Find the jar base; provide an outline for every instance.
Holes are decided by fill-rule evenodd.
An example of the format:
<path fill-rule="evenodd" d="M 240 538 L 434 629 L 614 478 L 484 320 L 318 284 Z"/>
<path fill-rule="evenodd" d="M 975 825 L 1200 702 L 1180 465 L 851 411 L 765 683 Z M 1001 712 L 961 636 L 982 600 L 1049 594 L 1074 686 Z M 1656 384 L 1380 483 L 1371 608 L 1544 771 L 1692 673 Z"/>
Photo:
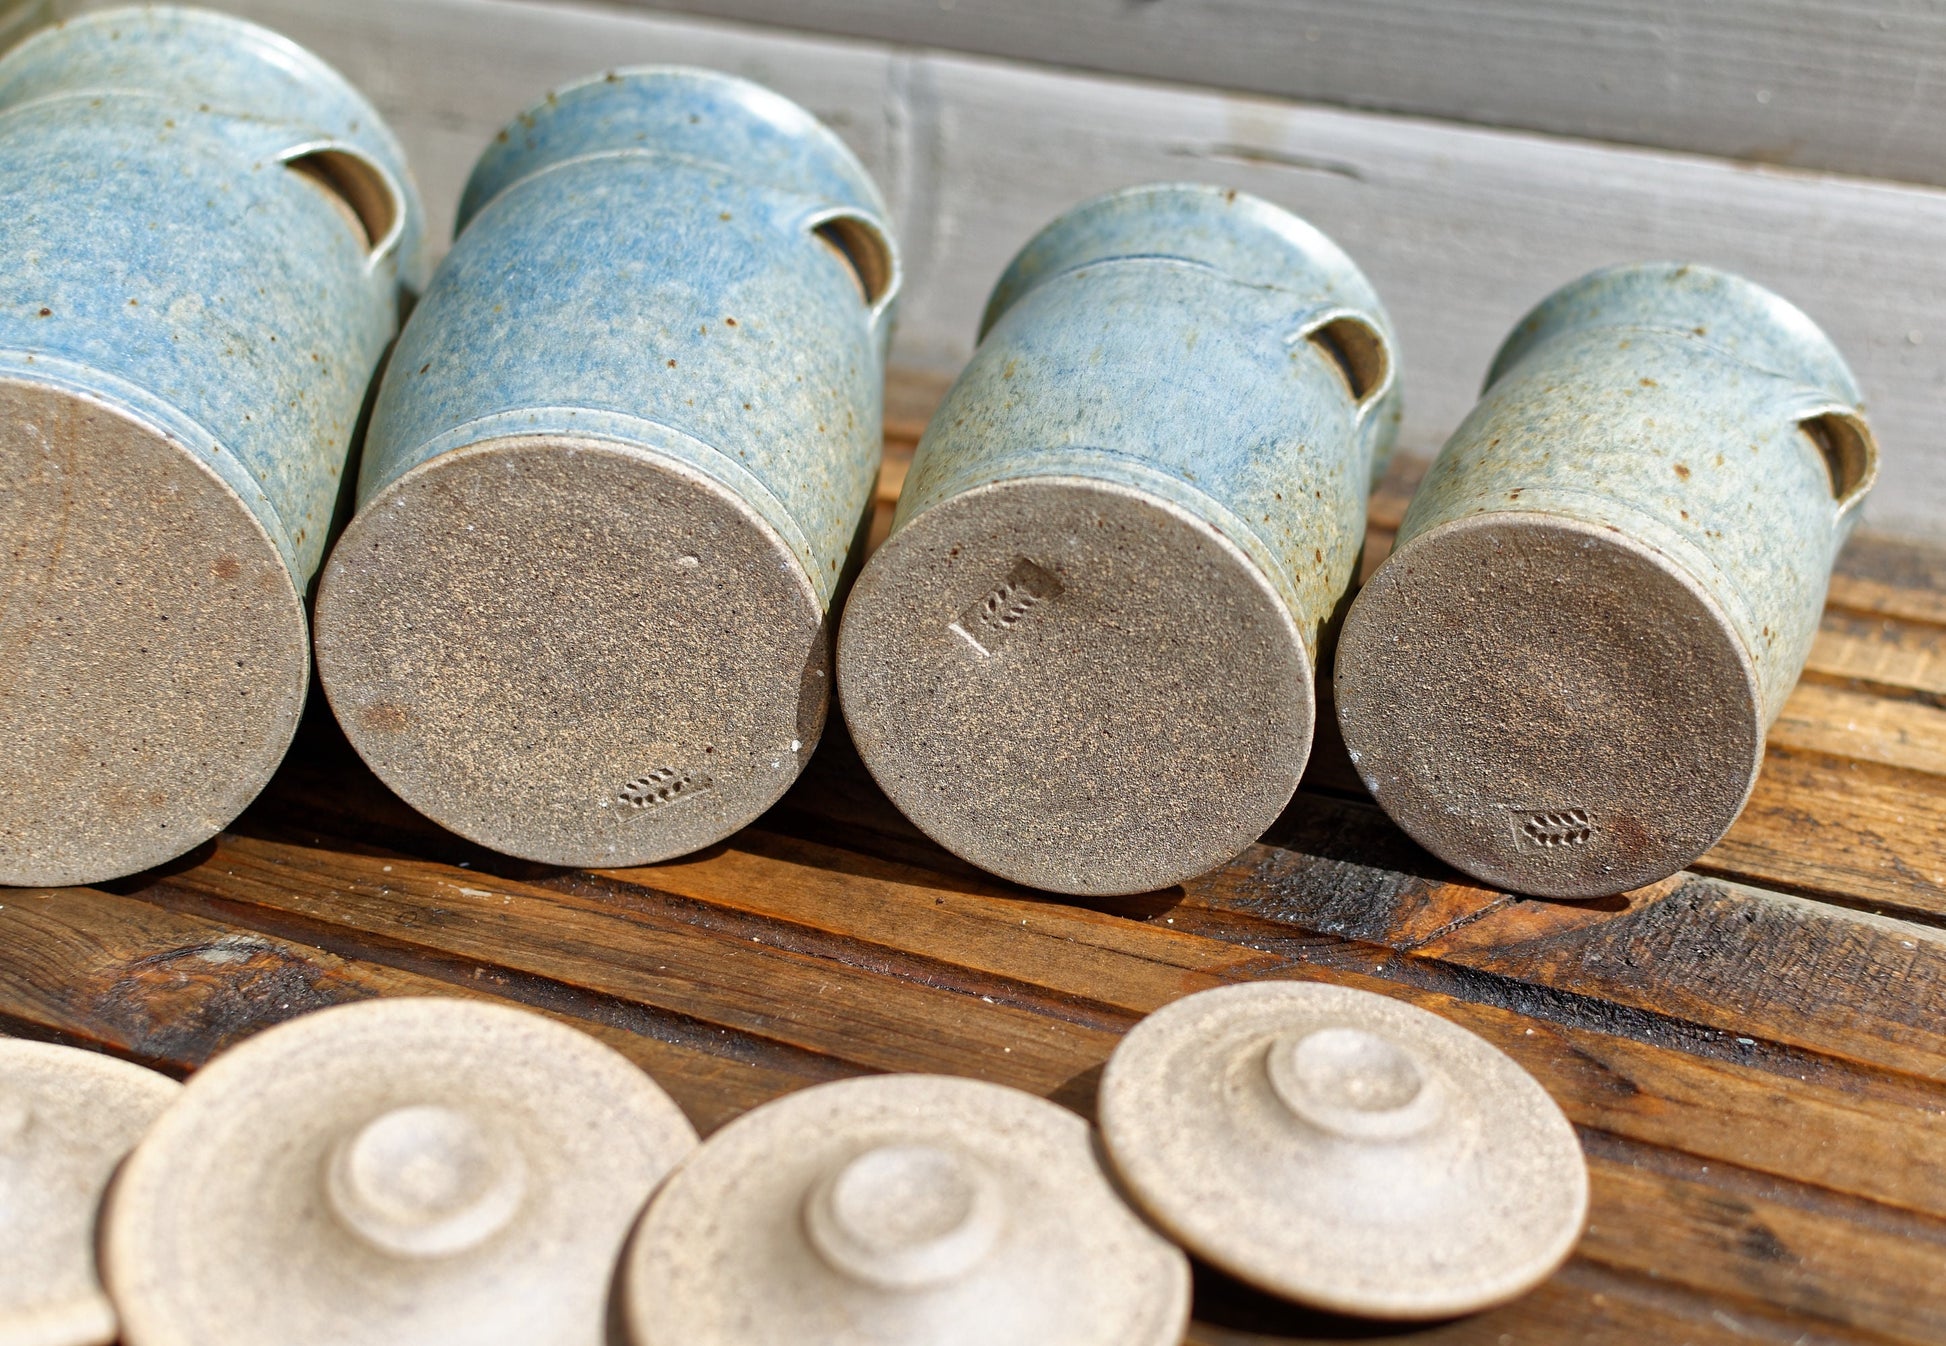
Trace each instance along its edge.
<path fill-rule="evenodd" d="M 102 399 L 24 380 L 0 380 L 0 774 L 0 884 L 45 886 L 96 883 L 165 863 L 210 838 L 246 807 L 273 775 L 294 736 L 308 684 L 308 643 L 302 602 L 278 549 L 245 502 L 185 445 Z"/>
<path fill-rule="evenodd" d="M 910 520 L 867 565 L 852 595 L 839 638 L 840 695 L 862 760 L 897 806 L 935 840 L 982 869 L 1036 888 L 1082 895 L 1128 894 L 1164 888 L 1213 869 L 1257 839 L 1290 800 L 1308 757 L 1314 718 L 1313 673 L 1301 634 L 1265 576 L 1222 534 L 1178 507 L 1131 488 L 1073 477 L 1028 477 L 962 492 Z"/>
<path fill-rule="evenodd" d="M 1756 777 L 1764 743 L 1760 693 L 1749 654 L 1723 611 L 1669 558 L 1608 528 L 1540 513 L 1501 512 L 1461 518 L 1408 540 L 1378 571 L 1347 615 L 1337 654 L 1335 693 L 1343 736 L 1360 775 L 1379 803 L 1421 845 L 1475 878 L 1515 892 L 1573 900 L 1609 896 L 1667 877 L 1707 850 L 1733 824 Z"/>
<path fill-rule="evenodd" d="M 787 543 L 730 490 L 670 458 L 614 441 L 536 435 L 496 438 L 439 455 L 391 483 L 360 510 L 330 559 L 318 594 L 316 639 L 320 678 L 340 723 L 365 762 L 407 803 L 445 827 L 491 849 L 545 864 L 614 867 L 665 860 L 717 842 L 759 816 L 791 784 L 818 741 L 829 699 L 829 646 L 822 605 Z"/>

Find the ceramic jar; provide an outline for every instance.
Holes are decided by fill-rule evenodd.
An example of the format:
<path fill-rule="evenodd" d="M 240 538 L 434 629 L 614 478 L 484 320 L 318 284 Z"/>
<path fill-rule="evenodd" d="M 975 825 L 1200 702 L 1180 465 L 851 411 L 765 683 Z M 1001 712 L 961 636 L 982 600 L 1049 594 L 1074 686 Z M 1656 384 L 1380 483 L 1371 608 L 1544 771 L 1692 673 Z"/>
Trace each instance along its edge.
<path fill-rule="evenodd" d="M 1211 187 L 1160 184 L 1107 195 L 1073 208 L 1028 242 L 994 289 L 978 349 L 919 443 L 889 540 L 865 568 L 846 612 L 838 653 L 843 707 L 863 760 L 894 802 L 935 840 L 986 870 L 1040 888 L 1087 895 L 1162 888 L 1215 867 L 1255 839 L 1290 801 L 1310 751 L 1318 643 L 1356 572 L 1369 491 L 1395 430 L 1398 402 L 1392 329 L 1369 283 L 1340 249 L 1307 223 L 1260 199 Z"/>
<path fill-rule="evenodd" d="M 371 106 L 327 66 L 285 39 L 248 23 L 203 11 L 158 8 L 101 11 L 40 32 L 0 60 L 0 267 L 10 284 L 0 317 L 0 723 L 0 883 L 92 883 L 164 862 L 214 835 L 258 793 L 285 753 L 305 699 L 310 658 L 303 598 L 321 558 L 369 379 L 396 327 L 402 282 L 414 281 L 421 213 L 397 145 Z"/>
<path fill-rule="evenodd" d="M 1336 694 L 1346 744 L 1373 796 L 1421 844 L 1478 879 L 1519 892 L 1573 899 L 1613 894 L 1668 876 L 1701 854 L 1731 826 L 1756 779 L 1766 734 L 1803 667 L 1818 624 L 1832 565 L 1875 475 L 1876 449 L 1855 382 L 1836 349 L 1803 313 L 1753 282 L 1695 265 L 1646 264 L 1596 272 L 1551 295 L 1521 322 L 1495 359 L 1481 400 L 1439 455 L 1404 519 L 1395 549 L 1351 609 L 1336 660 Z"/>
<path fill-rule="evenodd" d="M 459 237 L 401 338 L 376 403 L 354 519 L 328 565 L 316 609 L 320 677 L 349 738 L 380 777 L 419 811 L 480 844 L 536 861 L 583 865 L 643 864 L 711 844 L 756 817 L 788 787 L 820 737 L 830 691 L 829 621 L 868 510 L 880 455 L 884 352 L 899 273 L 882 200 L 856 158 L 810 114 L 756 84 L 700 70 L 650 69 L 605 74 L 549 95 L 506 127 L 475 168 L 461 205 Z"/>

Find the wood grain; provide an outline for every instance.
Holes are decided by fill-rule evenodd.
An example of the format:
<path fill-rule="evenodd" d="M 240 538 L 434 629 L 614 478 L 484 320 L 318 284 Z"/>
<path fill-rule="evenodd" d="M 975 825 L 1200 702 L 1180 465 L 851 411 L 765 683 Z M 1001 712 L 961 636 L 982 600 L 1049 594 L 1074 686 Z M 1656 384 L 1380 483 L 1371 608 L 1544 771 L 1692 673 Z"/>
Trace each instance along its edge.
<path fill-rule="evenodd" d="M 1477 0 L 1381 0 L 1352 6 L 1321 0 L 1180 0 L 1135 6 L 1116 0 L 969 0 L 919 5 L 903 0 L 654 0 L 654 8 L 1187 83 L 1350 107 L 1621 142 L 1860 175 L 1946 184 L 1946 153 L 1931 130 L 1946 113 L 1946 90 L 1931 75 L 1946 54 L 1946 14 L 1919 4 L 1744 0 L 1698 5 L 1672 0 Z"/>

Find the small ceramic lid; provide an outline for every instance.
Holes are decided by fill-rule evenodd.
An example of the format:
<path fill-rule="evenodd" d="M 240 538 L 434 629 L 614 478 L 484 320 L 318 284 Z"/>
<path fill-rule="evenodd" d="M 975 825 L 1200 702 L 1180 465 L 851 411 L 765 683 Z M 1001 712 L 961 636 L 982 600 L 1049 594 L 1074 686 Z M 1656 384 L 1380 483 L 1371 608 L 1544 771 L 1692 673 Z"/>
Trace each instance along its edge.
<path fill-rule="evenodd" d="M 0 1039 L 0 1250 L 0 1346 L 97 1346 L 117 1338 L 117 1318 L 98 1278 L 95 1255 L 97 1218 L 103 1195 L 117 1166 L 182 1087 L 154 1071 L 90 1051 L 41 1043 Z"/>
<path fill-rule="evenodd" d="M 1420 1320 L 1473 1311 L 1513 1298 L 1543 1280 L 1566 1258 L 1579 1238 L 1589 1202 L 1585 1162 L 1573 1129 L 1542 1087 L 1500 1050 L 1438 1016 L 1379 995 L 1325 984 L 1274 982 L 1221 988 L 1185 998 L 1148 1017 L 1128 1034 L 1104 1071 L 1098 1112 L 1106 1149 L 1130 1196 L 1194 1255 L 1264 1291 L 1338 1313 Z"/>
<path fill-rule="evenodd" d="M 192 1078 L 178 1104 L 129 1159 L 107 1212 L 104 1275 L 121 1311 L 126 1346 L 369 1346 L 461 1341 L 474 1346 L 604 1346 L 609 1286 L 627 1232 L 656 1183 L 696 1144 L 695 1131 L 667 1095 L 633 1063 L 591 1038 L 543 1017 L 507 1006 L 458 1000 L 402 999 L 335 1007 L 272 1029 L 227 1052 Z"/>
<path fill-rule="evenodd" d="M 723 1129 L 671 1178 L 644 1218 L 624 1265 L 624 1306 L 634 1346 L 852 1346 L 870 1341 L 912 1346 L 992 1346 L 996 1343 L 1060 1343 L 1064 1346 L 1176 1346 L 1186 1325 L 1189 1299 L 1188 1261 L 1119 1202 L 1098 1163 L 1086 1123 L 1054 1104 L 1010 1088 L 961 1079 L 901 1074 L 817 1086 L 763 1106 Z"/>

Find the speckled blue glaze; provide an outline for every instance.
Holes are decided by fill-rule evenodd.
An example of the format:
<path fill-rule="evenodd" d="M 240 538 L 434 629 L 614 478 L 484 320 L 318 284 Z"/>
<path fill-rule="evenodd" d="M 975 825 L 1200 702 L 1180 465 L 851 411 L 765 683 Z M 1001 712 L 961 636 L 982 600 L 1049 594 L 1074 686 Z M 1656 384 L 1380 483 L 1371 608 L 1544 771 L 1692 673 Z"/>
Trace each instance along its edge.
<path fill-rule="evenodd" d="M 657 68 L 611 72 L 555 92 L 516 119 L 480 159 L 462 201 L 459 238 L 403 333 L 378 400 L 358 492 L 361 506 L 414 467 L 451 450 L 506 434 L 561 434 L 612 440 L 661 452 L 737 492 L 782 536 L 828 605 L 871 496 L 880 456 L 884 353 L 899 280 L 883 200 L 850 151 L 808 113 L 760 86 L 712 71 Z M 851 270 L 814 230 L 833 219 L 857 225 L 881 248 L 886 275 L 866 304 Z"/>
<path fill-rule="evenodd" d="M 1876 451 L 1855 380 L 1834 346 L 1803 312 L 1751 281 L 1700 266 L 1653 262 L 1598 271 L 1556 291 L 1521 321 L 1493 361 L 1482 399 L 1441 451 L 1404 517 L 1396 549 L 1442 523 L 1482 513 L 1544 513 L 1614 529 L 1671 558 L 1716 601 L 1747 649 L 1762 690 L 1762 724 L 1773 723 L 1802 668 L 1818 625 L 1832 566 L 1875 475 Z M 1837 484 L 1816 444 L 1799 427 L 1822 417 L 1850 440 L 1854 461 Z"/>
<path fill-rule="evenodd" d="M 199 9 L 161 6 L 105 10 L 49 27 L 10 52 L 0 70 L 0 106 L 14 106 L 52 95 L 112 91 L 166 99 L 204 111 L 304 127 L 327 142 L 356 147 L 388 172 L 410 201 L 395 248 L 400 279 L 413 292 L 423 288 L 430 271 L 424 244 L 424 220 L 402 147 L 367 99 L 317 56 L 280 34 L 224 14 Z"/>
<path fill-rule="evenodd" d="M 1108 481 L 1154 495 L 1188 510 L 1234 541 L 1271 581 L 1316 659 L 1319 634 L 1352 580 L 1365 529 L 1366 501 L 1397 433 L 1399 397 L 1391 324 L 1368 280 L 1336 245 L 1306 222 L 1263 200 L 1213 186 L 1149 185 L 1101 196 L 1065 212 L 1024 247 L 993 290 L 978 351 L 925 432 L 902 494 L 893 530 L 936 503 L 995 481 L 1038 476 L 1074 476 Z M 1308 337 L 1342 319 L 1368 335 L 1383 367 L 1358 399 L 1335 360 Z"/>
<path fill-rule="evenodd" d="M 422 216 L 396 144 L 365 100 L 317 58 L 256 25 L 202 11 L 159 8 L 102 11 L 40 32 L 0 60 L 0 268 L 9 289 L 0 302 L 0 376 L 29 379 L 98 398 L 146 421 L 208 463 L 263 523 L 301 592 L 318 566 L 354 430 L 370 378 L 397 324 L 401 254 L 417 246 Z M 367 160 L 397 199 L 394 230 L 369 248 L 328 195 L 284 163 L 326 149 Z"/>

